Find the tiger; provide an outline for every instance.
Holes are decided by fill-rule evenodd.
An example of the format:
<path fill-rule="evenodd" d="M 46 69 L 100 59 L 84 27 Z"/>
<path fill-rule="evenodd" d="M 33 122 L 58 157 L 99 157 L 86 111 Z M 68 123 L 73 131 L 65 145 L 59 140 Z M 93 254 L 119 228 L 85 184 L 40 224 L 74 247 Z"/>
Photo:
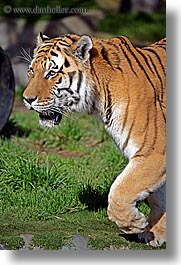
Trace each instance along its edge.
<path fill-rule="evenodd" d="M 96 115 L 101 119 L 107 132 L 112 138 L 120 152 L 127 158 L 128 163 L 124 170 L 115 178 L 109 190 L 107 212 L 108 218 L 118 225 L 122 234 L 135 234 L 141 242 L 154 246 L 161 246 L 166 240 L 166 38 L 144 47 L 136 47 L 126 36 L 120 36 L 107 39 L 103 39 L 86 35 L 66 34 L 55 38 L 51 38 L 39 32 L 31 63 L 27 73 L 29 81 L 23 93 L 23 100 L 26 107 L 30 110 L 36 111 L 39 115 L 39 121 L 41 125 L 49 127 L 57 127 L 65 113 L 77 112 Z M 150 212 L 148 218 L 138 209 L 138 201 L 145 199 L 149 202 Z"/>

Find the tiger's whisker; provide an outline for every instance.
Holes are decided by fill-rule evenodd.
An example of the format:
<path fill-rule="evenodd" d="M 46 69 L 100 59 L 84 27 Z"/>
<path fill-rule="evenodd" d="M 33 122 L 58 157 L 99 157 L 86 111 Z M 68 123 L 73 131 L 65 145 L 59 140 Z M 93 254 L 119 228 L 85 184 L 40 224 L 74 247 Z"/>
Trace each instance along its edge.
<path fill-rule="evenodd" d="M 18 56 L 17 57 L 21 59 L 22 59 L 29 64 L 31 63 L 32 59 L 33 58 L 29 55 L 31 54 L 28 54 L 30 53 L 30 49 L 29 49 L 29 53 L 26 51 L 22 46 L 22 49 L 20 53 L 22 54 Z"/>
<path fill-rule="evenodd" d="M 52 107 L 51 109 L 56 112 L 62 114 L 64 116 L 73 120 L 76 120 L 70 115 L 72 114 L 68 112 L 64 110 L 65 111 L 61 111 L 57 108 L 55 107 Z"/>

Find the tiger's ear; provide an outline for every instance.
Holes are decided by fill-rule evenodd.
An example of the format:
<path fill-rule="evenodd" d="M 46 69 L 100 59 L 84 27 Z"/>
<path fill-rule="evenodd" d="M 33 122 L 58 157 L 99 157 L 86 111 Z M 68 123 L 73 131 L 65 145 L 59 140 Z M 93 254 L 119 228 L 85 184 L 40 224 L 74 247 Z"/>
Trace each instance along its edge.
<path fill-rule="evenodd" d="M 87 35 L 82 35 L 84 36 L 81 36 L 77 43 L 76 49 L 75 50 L 75 54 L 83 63 L 87 61 L 89 59 L 90 55 L 90 50 L 92 49 L 93 45 L 91 37 Z"/>
<path fill-rule="evenodd" d="M 46 40 L 50 38 L 49 37 L 45 35 L 44 35 L 40 32 L 37 37 L 37 44 L 36 42 L 37 46 L 41 44 Z"/>

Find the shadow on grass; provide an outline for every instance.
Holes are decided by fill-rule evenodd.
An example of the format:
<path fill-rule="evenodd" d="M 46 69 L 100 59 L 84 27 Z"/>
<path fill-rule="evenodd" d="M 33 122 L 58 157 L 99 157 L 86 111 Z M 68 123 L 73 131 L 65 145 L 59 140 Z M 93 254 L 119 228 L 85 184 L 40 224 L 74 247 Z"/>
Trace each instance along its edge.
<path fill-rule="evenodd" d="M 102 191 L 98 189 L 95 189 L 89 185 L 87 187 L 82 190 L 79 194 L 79 198 L 81 202 L 82 203 L 86 205 L 88 210 L 93 211 L 97 211 L 104 208 L 107 208 L 108 204 L 108 197 L 109 189 L 105 191 Z"/>
<path fill-rule="evenodd" d="M 86 205 L 88 210 L 91 211 L 97 211 L 103 209 L 107 209 L 108 203 L 108 197 L 109 189 L 111 188 L 107 187 L 104 191 L 99 188 L 93 188 L 89 183 L 85 189 L 85 187 L 80 191 L 79 196 L 80 201 L 85 205 Z M 138 234 L 129 234 L 119 233 L 119 236 L 127 240 L 128 242 L 133 243 L 141 243 L 145 244 L 145 240 L 144 237 L 139 239 Z M 152 236 L 150 232 L 150 240 L 153 240 L 153 234 Z M 145 203 L 147 203 L 147 202 L 145 199 Z"/>
<path fill-rule="evenodd" d="M 31 131 L 30 129 L 26 129 L 21 127 L 17 125 L 15 121 L 11 120 L 9 120 L 0 132 L 0 136 L 1 138 L 10 139 L 11 137 L 16 135 L 16 136 L 20 137 L 24 136 L 28 136 Z"/>
<path fill-rule="evenodd" d="M 146 242 L 142 239 L 143 240 L 139 239 L 138 234 L 124 234 L 120 233 L 119 236 L 124 238 L 125 239 L 130 242 L 140 243 L 144 243 Z"/>

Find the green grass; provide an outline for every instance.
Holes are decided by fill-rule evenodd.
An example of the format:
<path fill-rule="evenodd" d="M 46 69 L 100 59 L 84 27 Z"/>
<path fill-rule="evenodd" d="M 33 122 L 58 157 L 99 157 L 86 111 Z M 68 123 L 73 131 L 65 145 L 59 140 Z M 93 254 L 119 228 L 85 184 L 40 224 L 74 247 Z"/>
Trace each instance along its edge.
<path fill-rule="evenodd" d="M 72 115 L 71 118 L 64 117 L 59 127 L 51 130 L 41 127 L 38 123 L 38 116 L 35 112 L 26 111 L 22 108 L 15 108 L 10 118 L 9 122 L 1 133 L 0 144 L 1 153 L 0 159 L 0 242 L 4 243 L 8 249 L 17 249 L 23 246 L 23 242 L 19 234 L 26 233 L 33 234 L 32 247 L 37 246 L 47 249 L 57 249 L 66 244 L 70 244 L 73 235 L 78 233 L 86 236 L 92 249 L 154 249 L 145 245 L 127 240 L 119 235 L 119 228 L 112 222 L 108 220 L 106 211 L 107 205 L 107 198 L 110 187 L 115 177 L 123 170 L 127 163 L 126 159 L 119 153 L 114 144 L 103 128 L 102 124 L 97 121 L 94 117 L 83 115 Z M 148 216 L 149 210 L 148 205 L 142 201 L 139 205 L 140 210 Z"/>
<path fill-rule="evenodd" d="M 150 14 L 142 13 L 132 13 L 114 14 L 106 16 L 100 23 L 97 30 L 110 33 L 114 36 L 117 36 L 122 35 L 127 37 L 131 40 L 135 42 L 152 42 L 157 41 L 166 36 L 166 14 L 167 13 L 164 12 L 160 13 L 154 13 Z"/>

